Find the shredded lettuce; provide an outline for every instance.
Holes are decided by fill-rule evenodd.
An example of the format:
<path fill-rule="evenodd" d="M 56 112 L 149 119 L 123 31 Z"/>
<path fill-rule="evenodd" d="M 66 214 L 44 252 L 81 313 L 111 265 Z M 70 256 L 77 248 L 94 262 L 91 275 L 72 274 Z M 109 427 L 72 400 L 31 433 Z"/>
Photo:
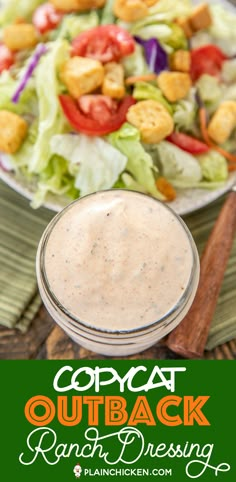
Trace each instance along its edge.
<path fill-rule="evenodd" d="M 158 160 L 161 165 L 162 174 L 170 181 L 181 181 L 183 187 L 187 187 L 193 183 L 198 183 L 202 178 L 202 173 L 201 168 L 198 161 L 195 157 L 169 142 L 167 141 L 163 141 L 155 146 L 156 153 L 158 157 Z"/>
<path fill-rule="evenodd" d="M 44 0 L 1 0 L 0 21 L 0 26 L 5 26 L 11 23 L 13 23 L 16 18 L 30 19 L 34 11 L 40 4 L 44 3 Z"/>
<path fill-rule="evenodd" d="M 223 64 L 222 71 L 222 77 L 223 81 L 230 84 L 231 83 L 236 82 L 236 58 L 225 61 Z"/>
<path fill-rule="evenodd" d="M 57 74 L 59 67 L 66 60 L 69 50 L 69 44 L 64 40 L 60 39 L 53 43 L 49 51 L 41 60 L 36 72 L 35 78 L 39 109 L 39 124 L 37 140 L 34 146 L 32 156 L 29 162 L 29 171 L 35 173 L 39 173 L 46 168 L 51 156 L 50 149 L 50 140 L 53 135 L 63 132 L 65 128 L 65 119 L 63 115 L 59 104 L 58 95 L 60 89 L 60 85 Z"/>
<path fill-rule="evenodd" d="M 205 103 L 207 107 L 212 107 L 214 111 L 217 107 L 221 99 L 222 94 L 222 90 L 218 80 L 216 77 L 207 74 L 203 74 L 198 80 L 196 84 L 197 89 L 203 102 Z"/>
<path fill-rule="evenodd" d="M 170 25 L 171 29 L 171 34 L 168 38 L 167 41 L 167 45 L 175 50 L 178 49 L 186 49 L 187 47 L 188 46 L 186 37 L 182 29 L 179 25 L 175 23 L 171 23 Z"/>
<path fill-rule="evenodd" d="M 113 13 L 113 8 L 114 0 L 107 0 L 101 14 L 101 24 L 113 24 L 115 20 L 115 17 Z"/>
<path fill-rule="evenodd" d="M 191 12 L 192 6 L 192 2 L 189 0 L 160 0 L 150 8 L 150 15 L 151 17 L 155 15 L 155 21 L 171 21 L 179 17 L 187 16 Z"/>
<path fill-rule="evenodd" d="M 231 7 L 226 8 L 225 4 L 216 3 L 211 5 L 211 10 L 213 21 L 212 25 L 209 30 L 210 35 L 213 37 L 213 42 L 218 44 L 222 48 L 226 54 L 231 55 L 235 54 L 236 31 L 235 27 L 236 21 L 235 8 Z"/>
<path fill-rule="evenodd" d="M 63 158 L 57 155 L 51 157 L 49 162 L 46 168 L 41 172 L 39 180 L 37 184 L 37 190 L 34 196 L 32 203 L 32 208 L 37 208 L 43 204 L 48 193 L 52 193 L 61 196 L 66 194 L 73 199 L 77 198 L 79 196 L 79 192 L 74 186 L 74 179 L 68 172 L 67 161 Z"/>
<path fill-rule="evenodd" d="M 75 185 L 80 191 L 81 196 L 100 190 L 112 188 L 127 164 L 127 158 L 121 152 L 101 138 L 97 137 L 90 137 L 80 134 L 77 135 L 69 134 L 64 135 L 57 135 L 52 138 L 50 145 L 52 152 L 62 156 L 73 164 L 78 166 L 78 173 L 75 181 Z"/>
<path fill-rule="evenodd" d="M 122 174 L 121 178 L 124 185 L 123 187 L 127 188 L 127 189 L 144 193 L 146 193 L 146 191 L 144 187 L 136 181 L 134 179 L 129 173 L 126 172 Z"/>
<path fill-rule="evenodd" d="M 137 100 L 146 100 L 150 99 L 155 100 L 159 102 L 172 114 L 173 112 L 172 106 L 167 101 L 162 94 L 161 90 L 157 87 L 147 82 L 137 82 L 134 87 L 133 93 L 133 97 Z"/>
<path fill-rule="evenodd" d="M 138 76 L 146 74 L 150 72 L 144 56 L 142 47 L 140 45 L 136 44 L 135 51 L 134 53 L 130 55 L 123 58 L 122 62 L 124 69 L 126 77 L 133 76 Z"/>
<path fill-rule="evenodd" d="M 75 37 L 82 32 L 90 29 L 95 27 L 99 25 L 99 19 L 98 15 L 95 10 L 90 12 L 90 13 L 82 15 L 74 15 L 76 14 L 65 15 L 65 16 L 58 30 L 55 34 L 57 38 L 65 38 L 71 40 Z"/>
<path fill-rule="evenodd" d="M 38 131 L 38 122 L 36 119 L 30 126 L 27 135 L 26 139 L 19 150 L 13 155 L 11 156 L 12 162 L 16 169 L 20 168 L 25 167 L 26 171 L 28 171 L 29 160 L 31 159 L 35 142 L 36 142 Z"/>
<path fill-rule="evenodd" d="M 156 152 L 153 151 L 154 147 L 152 147 L 152 155 L 156 156 L 156 160 L 161 166 L 161 172 L 171 183 L 175 188 L 182 189 L 190 188 L 217 189 L 223 186 L 228 176 L 227 168 L 227 164 L 225 160 L 221 155 L 214 151 L 210 151 L 209 153 L 202 155 L 197 158 L 166 141 L 163 141 L 156 145 Z"/>
<path fill-rule="evenodd" d="M 35 90 L 33 85 L 30 81 L 22 94 L 18 103 L 13 103 L 11 99 L 18 85 L 18 81 L 13 79 L 10 75 L 8 71 L 4 71 L 0 77 L 0 110 L 7 110 L 15 113 L 21 115 L 29 113 L 33 115 L 37 115 L 37 102 Z"/>
<path fill-rule="evenodd" d="M 150 19 L 151 18 L 147 17 L 146 22 L 143 20 L 138 23 L 134 22 L 130 28 L 130 32 L 134 35 L 136 35 L 142 38 L 147 40 L 151 38 L 156 38 L 161 42 L 167 42 L 168 40 L 172 35 L 172 30 L 170 25 L 163 23 L 160 24 L 155 22 L 151 23 L 150 24 Z"/>
<path fill-rule="evenodd" d="M 160 43 L 165 50 L 169 53 L 176 49 L 187 48 L 187 43 L 185 35 L 183 31 L 177 24 L 171 23 L 167 24 L 163 23 L 157 23 L 154 21 L 153 23 L 149 23 L 149 17 L 146 18 L 146 25 L 142 20 L 143 24 L 139 25 L 131 24 L 130 31 L 133 35 L 138 36 L 146 40 L 152 38 L 156 38 Z"/>
<path fill-rule="evenodd" d="M 236 153 L 236 130 L 234 130 L 230 137 L 226 142 L 222 144 L 222 148 L 229 152 L 234 153 Z"/>
<path fill-rule="evenodd" d="M 195 34 L 191 39 L 191 48 L 193 49 L 201 47 L 205 45 L 212 44 L 212 38 L 208 31 L 204 30 L 200 31 L 195 33 Z"/>
<path fill-rule="evenodd" d="M 212 182 L 218 182 L 225 181 L 228 177 L 228 171 L 226 159 L 219 153 L 213 150 L 211 150 L 205 154 L 198 156 L 198 160 L 199 160 L 202 172 L 203 178 L 204 180 Z"/>
<path fill-rule="evenodd" d="M 193 132 L 195 128 L 196 122 L 197 107 L 195 95 L 195 89 L 191 88 L 187 98 L 181 100 L 174 105 L 174 112 L 173 117 L 175 125 L 175 129 L 177 130 L 189 132 Z"/>
<path fill-rule="evenodd" d="M 236 83 L 233 84 L 229 86 L 224 85 L 222 88 L 222 94 L 221 101 L 230 100 L 236 101 Z"/>
<path fill-rule="evenodd" d="M 199 189 L 214 190 L 222 188 L 225 184 L 225 182 L 217 182 L 201 181 L 197 182 L 188 180 L 189 181 L 184 181 L 177 179 L 173 179 L 171 182 L 174 187 L 178 189 L 195 189 L 195 188 Z"/>
<path fill-rule="evenodd" d="M 133 35 L 137 35 L 144 39 L 157 38 L 169 54 L 175 49 L 186 48 L 187 44 L 183 30 L 176 24 L 172 22 L 175 18 L 187 15 L 191 10 L 191 2 L 188 0 L 159 0 L 156 4 L 149 9 L 149 15 L 145 18 L 131 24 L 122 22 L 117 23 L 130 31 Z"/>
<path fill-rule="evenodd" d="M 154 174 L 155 168 L 152 158 L 144 149 L 140 141 L 140 135 L 139 131 L 128 123 L 125 123 L 119 130 L 109 135 L 108 140 L 111 144 L 126 156 L 128 160 L 126 165 L 126 169 L 133 177 L 136 182 L 144 187 L 145 191 L 158 199 L 164 200 L 164 197 L 158 190 L 155 183 L 155 178 Z"/>

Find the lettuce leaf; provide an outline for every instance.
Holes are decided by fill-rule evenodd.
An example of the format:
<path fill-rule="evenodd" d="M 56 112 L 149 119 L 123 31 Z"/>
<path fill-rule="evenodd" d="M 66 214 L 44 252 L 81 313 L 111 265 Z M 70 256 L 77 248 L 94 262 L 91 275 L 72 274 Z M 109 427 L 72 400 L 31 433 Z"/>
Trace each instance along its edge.
<path fill-rule="evenodd" d="M 218 182 L 225 181 L 228 177 L 228 171 L 227 162 L 225 158 L 219 153 L 213 150 L 211 150 L 205 154 L 198 156 L 198 160 L 199 160 L 202 172 L 203 178 L 204 180 L 212 182 Z"/>
<path fill-rule="evenodd" d="M 12 97 L 18 85 L 18 80 L 13 79 L 10 75 L 8 71 L 4 71 L 0 77 L 0 110 L 7 110 L 15 113 L 20 115 L 29 113 L 33 115 L 37 115 L 37 102 L 36 93 L 33 85 L 29 82 L 22 94 L 17 104 L 12 102 Z"/>
<path fill-rule="evenodd" d="M 74 183 L 74 179 L 68 172 L 68 164 L 66 160 L 59 156 L 55 155 L 51 157 L 51 158 L 45 170 L 40 173 L 39 180 L 37 184 L 37 191 L 35 195 L 31 204 L 33 208 L 38 208 L 43 204 L 48 193 L 52 193 L 60 196 L 65 195 L 69 196 L 73 199 L 76 199 L 79 195 L 79 191 L 75 188 Z"/>
<path fill-rule="evenodd" d="M 224 186 L 225 182 L 217 182 L 201 181 L 197 182 L 188 180 L 189 181 L 178 180 L 180 179 L 175 179 L 171 181 L 171 182 L 174 187 L 178 189 L 199 189 L 214 190 L 222 188 Z"/>
<path fill-rule="evenodd" d="M 36 70 L 35 79 L 39 110 L 38 127 L 38 135 L 33 150 L 32 156 L 29 162 L 29 171 L 33 173 L 39 173 L 46 168 L 51 156 L 50 147 L 50 140 L 53 135 L 63 132 L 65 128 L 66 122 L 61 110 L 58 98 L 58 94 L 60 91 L 60 84 L 58 79 L 57 72 L 60 66 L 65 60 L 69 51 L 69 44 L 64 40 L 60 39 L 48 46 L 50 49 L 47 54 L 42 57 L 39 65 Z"/>
<path fill-rule="evenodd" d="M 177 102 L 174 106 L 174 112 L 173 117 L 175 125 L 176 130 L 184 131 L 189 132 L 193 132 L 196 126 L 197 102 L 196 104 L 195 92 L 196 92 L 194 88 L 191 88 L 187 98 L 181 100 Z"/>
<path fill-rule="evenodd" d="M 173 183 L 174 180 L 180 181 L 186 187 L 193 183 L 198 183 L 202 178 L 202 173 L 201 168 L 198 161 L 195 157 L 188 153 L 171 143 L 167 141 L 163 141 L 151 148 L 152 156 L 154 150 L 154 156 L 156 150 L 157 161 L 161 167 L 161 171 L 164 177 L 165 177 Z"/>
<path fill-rule="evenodd" d="M 230 84 L 236 81 L 236 58 L 225 61 L 223 64 L 222 71 L 222 77 L 223 81 Z"/>
<path fill-rule="evenodd" d="M 119 130 L 109 135 L 108 140 L 111 144 L 126 156 L 128 160 L 126 166 L 126 170 L 133 176 L 134 180 L 144 188 L 146 193 L 152 194 L 155 198 L 163 200 L 166 198 L 157 190 L 154 173 L 157 168 L 155 168 L 152 158 L 144 149 L 140 141 L 140 134 L 137 129 L 128 123 L 125 123 Z"/>
<path fill-rule="evenodd" d="M 133 76 L 138 76 L 146 74 L 150 72 L 150 71 L 146 62 L 143 51 L 142 47 L 136 43 L 135 52 L 132 54 L 123 58 L 122 63 L 124 68 L 125 74 L 126 77 Z"/>
<path fill-rule="evenodd" d="M 110 24 L 115 23 L 115 17 L 113 13 L 113 8 L 114 0 L 107 0 L 103 9 L 101 13 L 101 24 Z"/>
<path fill-rule="evenodd" d="M 0 26 L 5 26 L 11 23 L 13 23 L 16 18 L 22 18 L 30 20 L 34 11 L 40 4 L 44 3 L 44 0 L 1 0 L 0 21 Z"/>
<path fill-rule="evenodd" d="M 221 99 L 222 94 L 222 90 L 218 80 L 216 77 L 207 74 L 203 74 L 198 80 L 196 84 L 197 90 L 199 91 L 200 97 L 205 104 L 209 107 L 211 106 L 215 109 L 216 109 Z"/>
<path fill-rule="evenodd" d="M 187 16 L 191 12 L 192 6 L 192 2 L 189 0 L 160 0 L 149 9 L 150 13 L 150 17 L 155 16 L 155 20 L 164 22 L 167 21 L 171 21 L 179 17 Z"/>
<path fill-rule="evenodd" d="M 56 153 L 69 161 L 69 169 L 72 173 L 74 169 L 71 171 L 70 164 L 77 166 L 77 173 L 75 181 L 75 185 L 80 191 L 81 196 L 91 193 L 98 190 L 102 190 L 112 188 L 125 168 L 127 161 L 127 157 L 114 147 L 107 143 L 104 139 L 97 137 L 90 137 L 80 134 L 77 135 L 70 134 L 58 135 L 53 137 L 50 144 L 51 152 Z"/>
<path fill-rule="evenodd" d="M 213 37 L 213 42 L 218 44 L 222 48 L 226 54 L 230 55 L 234 55 L 235 53 L 236 31 L 235 26 L 236 22 L 235 7 L 234 7 L 224 3 L 222 4 L 218 3 L 210 5 L 213 21 L 212 25 L 209 30 L 210 35 Z"/>
<path fill-rule="evenodd" d="M 26 171 L 28 171 L 29 161 L 31 159 L 34 147 L 34 145 L 37 139 L 38 129 L 38 121 L 36 120 L 30 125 L 26 139 L 19 150 L 13 155 L 11 156 L 12 162 L 16 169 L 24 167 L 26 168 Z"/>
<path fill-rule="evenodd" d="M 91 11 L 90 13 L 82 15 L 74 15 L 76 14 L 65 15 L 63 20 L 57 32 L 53 32 L 53 35 L 57 38 L 63 38 L 71 40 L 75 37 L 82 32 L 98 26 L 99 22 L 99 18 L 97 13 L 95 11 Z"/>
<path fill-rule="evenodd" d="M 144 39 L 154 38 L 158 39 L 167 52 L 170 53 L 175 49 L 186 48 L 187 44 L 186 38 L 182 29 L 177 24 L 173 23 L 173 20 L 178 17 L 187 15 L 191 10 L 191 2 L 188 0 L 178 1 L 172 0 L 159 0 L 154 6 L 149 9 L 149 15 L 145 17 L 145 18 L 133 23 L 118 22 L 118 24 L 130 31 L 133 35 L 137 35 Z"/>
<path fill-rule="evenodd" d="M 140 184 L 136 181 L 134 179 L 129 173 L 126 172 L 122 174 L 121 178 L 124 185 L 123 187 L 128 189 L 131 190 L 143 193 L 145 194 L 146 192 L 145 188 Z"/>
<path fill-rule="evenodd" d="M 236 101 L 236 83 L 232 83 L 234 84 L 228 86 L 224 85 L 222 89 L 222 94 L 221 101 L 230 100 Z"/>
<path fill-rule="evenodd" d="M 172 106 L 171 106 L 162 94 L 161 90 L 157 87 L 147 82 L 137 82 L 134 87 L 133 93 L 133 97 L 137 100 L 146 100 L 150 99 L 155 100 L 161 103 L 168 110 L 171 115 L 173 112 Z"/>

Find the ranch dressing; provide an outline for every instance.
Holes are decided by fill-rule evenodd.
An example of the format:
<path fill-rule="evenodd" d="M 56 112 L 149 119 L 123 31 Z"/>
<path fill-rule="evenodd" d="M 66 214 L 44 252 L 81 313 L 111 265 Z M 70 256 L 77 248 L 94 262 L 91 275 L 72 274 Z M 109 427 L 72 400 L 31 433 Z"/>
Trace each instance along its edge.
<path fill-rule="evenodd" d="M 100 192 L 80 199 L 78 202 L 72 203 L 55 224 L 50 234 L 45 247 L 44 261 L 46 278 L 52 293 L 72 316 L 91 326 L 107 330 L 128 330 L 142 327 L 159 320 L 176 306 L 188 286 L 193 266 L 193 256 L 189 236 L 179 219 L 162 203 L 139 193 L 122 190 Z"/>

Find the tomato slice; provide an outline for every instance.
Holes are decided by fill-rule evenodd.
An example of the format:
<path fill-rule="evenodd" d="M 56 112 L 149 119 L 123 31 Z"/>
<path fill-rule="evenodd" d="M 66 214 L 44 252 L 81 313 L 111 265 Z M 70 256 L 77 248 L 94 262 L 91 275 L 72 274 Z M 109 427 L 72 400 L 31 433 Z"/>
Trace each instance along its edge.
<path fill-rule="evenodd" d="M 116 113 L 118 108 L 118 102 L 108 96 L 102 95 L 83 95 L 78 100 L 78 104 L 81 111 L 92 119 L 100 123 L 102 117 L 103 123 L 109 122 L 112 115 Z"/>
<path fill-rule="evenodd" d="M 42 34 L 46 33 L 47 32 L 56 28 L 61 21 L 63 17 L 63 13 L 61 13 L 55 10 L 54 6 L 50 3 L 46 3 L 41 5 L 35 10 L 33 17 L 33 23 L 38 31 Z"/>
<path fill-rule="evenodd" d="M 90 136 L 101 136 L 118 130 L 126 120 L 126 116 L 128 109 L 136 102 L 131 96 L 127 96 L 118 104 L 117 104 L 115 112 L 111 110 L 108 117 L 108 110 L 106 102 L 96 99 L 96 97 L 103 97 L 94 95 L 93 105 L 92 102 L 89 107 L 85 109 L 82 102 L 83 111 L 77 102 L 73 98 L 68 95 L 60 95 L 59 98 L 64 114 L 69 122 L 77 131 Z M 87 110 L 87 113 L 84 112 Z M 104 111 L 105 115 L 103 116 Z"/>
<path fill-rule="evenodd" d="M 209 44 L 195 49 L 191 51 L 191 76 L 193 81 L 197 81 L 198 78 L 203 74 L 208 74 L 213 76 L 220 77 L 223 62 L 229 58 L 223 53 L 221 49 L 214 45 Z"/>
<path fill-rule="evenodd" d="M 89 30 L 82 33 L 75 38 L 72 43 L 72 55 L 76 55 L 95 59 L 105 63 L 112 61 L 118 61 L 123 57 L 132 54 L 135 49 L 135 42 L 132 36 L 125 30 L 115 25 L 102 25 Z"/>
<path fill-rule="evenodd" d="M 1 43 L 0 44 L 0 73 L 1 73 L 5 70 L 9 70 L 9 68 L 13 65 L 15 58 L 14 60 L 14 55 L 10 49 L 5 45 Z"/>
<path fill-rule="evenodd" d="M 195 155 L 200 154 L 202 154 L 209 151 L 209 146 L 206 144 L 193 137 L 183 133 L 178 132 L 174 132 L 169 136 L 167 138 L 168 141 L 174 144 L 183 150 Z"/>

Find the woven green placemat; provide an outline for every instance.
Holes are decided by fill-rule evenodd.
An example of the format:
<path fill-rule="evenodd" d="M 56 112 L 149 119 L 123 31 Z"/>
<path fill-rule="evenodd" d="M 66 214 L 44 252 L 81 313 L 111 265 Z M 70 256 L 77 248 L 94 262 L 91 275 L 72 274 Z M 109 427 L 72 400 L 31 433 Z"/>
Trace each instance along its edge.
<path fill-rule="evenodd" d="M 37 211 L 32 210 L 29 206 L 29 202 L 0 181 L 0 324 L 10 328 L 18 328 L 24 332 L 34 318 L 41 304 L 41 300 L 38 294 L 35 272 L 35 258 L 37 246 L 40 238 L 47 224 L 52 217 L 52 213 L 44 208 Z"/>
<path fill-rule="evenodd" d="M 42 233 L 54 214 L 46 209 L 32 210 L 29 206 L 29 202 L 0 181 L 0 324 L 10 328 L 16 327 L 25 332 L 30 323 L 34 318 L 41 303 L 38 293 L 35 272 L 35 257 L 38 243 Z M 214 317 L 208 341 L 207 348 L 211 349 L 218 345 L 236 337 L 236 240 L 235 240 Z M 224 199 L 222 199 L 184 219 L 192 233 L 200 253 L 201 253 Z"/>

